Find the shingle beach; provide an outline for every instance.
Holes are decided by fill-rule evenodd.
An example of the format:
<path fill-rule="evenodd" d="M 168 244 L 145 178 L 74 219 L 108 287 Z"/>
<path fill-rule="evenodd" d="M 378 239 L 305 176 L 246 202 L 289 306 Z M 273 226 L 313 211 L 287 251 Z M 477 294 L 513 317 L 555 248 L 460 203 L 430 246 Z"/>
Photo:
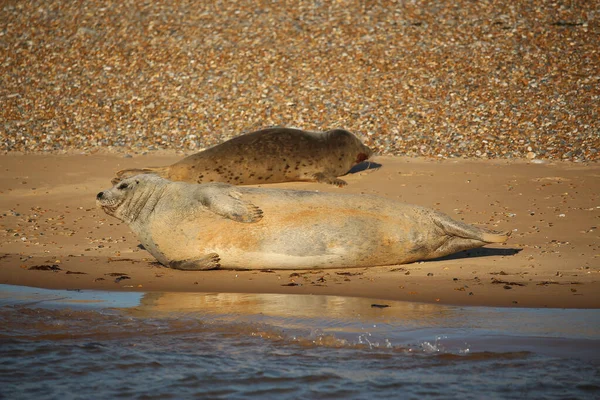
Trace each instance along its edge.
<path fill-rule="evenodd" d="M 600 157 L 600 4 L 593 1 L 556 2 L 550 1 L 373 1 L 213 1 L 3 1 L 0 9 L 0 152 L 33 152 L 106 151 L 136 154 L 165 148 L 190 152 L 205 148 L 242 133 L 274 125 L 323 130 L 339 127 L 364 135 L 366 143 L 381 155 L 493 158 L 526 158 L 537 160 L 599 161 Z"/>

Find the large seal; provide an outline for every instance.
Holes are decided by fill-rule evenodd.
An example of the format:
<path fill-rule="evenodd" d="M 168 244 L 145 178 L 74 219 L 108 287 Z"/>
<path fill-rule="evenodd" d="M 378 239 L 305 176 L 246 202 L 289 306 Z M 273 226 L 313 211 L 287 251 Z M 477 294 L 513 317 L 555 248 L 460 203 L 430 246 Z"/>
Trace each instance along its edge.
<path fill-rule="evenodd" d="M 117 177 L 113 182 L 142 173 L 155 174 L 173 181 L 181 181 L 193 183 L 222 182 L 238 185 L 243 185 L 298 181 L 313 181 L 343 186 L 347 183 L 337 177 L 344 175 L 355 165 L 366 160 L 372 155 L 372 151 L 350 132 L 340 129 L 323 132 L 313 132 L 288 128 L 270 128 L 239 136 L 201 152 L 194 154 L 168 167 L 152 167 L 140 169 L 128 169 L 117 172 Z"/>
<path fill-rule="evenodd" d="M 232 186 L 224 183 L 192 184 L 170 181 L 154 175 L 139 175 L 123 180 L 112 188 L 97 194 L 97 203 L 106 213 L 127 223 L 146 249 L 163 265 L 181 270 L 228 269 L 302 269 L 379 266 L 399 264 L 440 257 L 463 250 L 506 241 L 509 234 L 495 232 L 462 223 L 434 210 L 374 196 Z"/>

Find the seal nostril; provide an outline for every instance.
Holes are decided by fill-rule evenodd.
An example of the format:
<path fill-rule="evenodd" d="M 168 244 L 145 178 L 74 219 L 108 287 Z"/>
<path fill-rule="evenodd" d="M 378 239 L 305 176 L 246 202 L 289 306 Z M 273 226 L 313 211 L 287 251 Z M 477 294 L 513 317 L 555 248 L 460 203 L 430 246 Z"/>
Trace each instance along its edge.
<path fill-rule="evenodd" d="M 103 192 L 99 192 L 96 197 L 98 200 L 102 198 L 103 196 Z"/>

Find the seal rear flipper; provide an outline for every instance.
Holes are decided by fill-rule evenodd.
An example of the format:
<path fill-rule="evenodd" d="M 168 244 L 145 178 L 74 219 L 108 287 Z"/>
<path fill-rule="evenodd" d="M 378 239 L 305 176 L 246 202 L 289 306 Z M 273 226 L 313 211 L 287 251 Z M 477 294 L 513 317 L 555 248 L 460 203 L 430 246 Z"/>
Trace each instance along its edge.
<path fill-rule="evenodd" d="M 433 217 L 434 223 L 444 231 L 447 235 L 465 239 L 483 242 L 484 244 L 491 243 L 502 243 L 507 241 L 510 235 L 510 232 L 499 232 L 477 227 L 458 221 L 456 221 L 445 215 L 437 212 Z"/>
<path fill-rule="evenodd" d="M 233 186 L 224 184 L 205 184 L 198 193 L 198 200 L 210 211 L 221 216 L 238 222 L 247 223 L 257 222 L 263 218 L 263 211 L 252 203 L 241 198 L 241 193 L 235 190 Z"/>
<path fill-rule="evenodd" d="M 217 253 L 210 253 L 204 257 L 193 259 L 182 260 L 176 261 L 171 261 L 168 266 L 173 269 L 191 271 L 207 270 L 218 269 L 220 266 L 220 258 Z"/>
<path fill-rule="evenodd" d="M 447 236 L 447 239 L 429 254 L 425 259 L 433 259 L 456 253 L 461 251 L 468 250 L 476 248 L 486 246 L 487 242 L 475 239 L 465 238 L 454 236 Z"/>
<path fill-rule="evenodd" d="M 340 187 L 346 186 L 347 182 L 343 180 L 332 174 L 328 174 L 321 172 L 313 174 L 312 179 L 317 182 L 320 183 L 325 183 Z"/>

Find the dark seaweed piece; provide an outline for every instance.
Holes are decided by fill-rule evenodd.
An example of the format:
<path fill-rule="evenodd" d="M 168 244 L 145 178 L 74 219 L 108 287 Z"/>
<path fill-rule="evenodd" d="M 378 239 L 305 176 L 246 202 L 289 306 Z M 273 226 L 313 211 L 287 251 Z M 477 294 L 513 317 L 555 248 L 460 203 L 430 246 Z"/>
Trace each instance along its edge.
<path fill-rule="evenodd" d="M 545 286 L 553 284 L 559 284 L 559 282 L 553 281 L 543 281 L 538 283 L 535 285 L 541 286 Z"/>
<path fill-rule="evenodd" d="M 61 270 L 61 269 L 58 265 L 54 264 L 55 265 L 39 265 L 33 266 L 28 268 L 28 270 L 35 270 L 48 271 L 52 271 L 56 272 Z"/>
<path fill-rule="evenodd" d="M 138 263 L 142 261 L 129 258 L 115 258 L 109 257 L 108 260 L 110 262 L 125 262 Z"/>
<path fill-rule="evenodd" d="M 370 305 L 372 306 L 370 307 L 375 308 L 385 308 L 390 307 L 390 305 L 384 304 L 374 304 L 376 303 Z"/>
<path fill-rule="evenodd" d="M 526 286 L 526 284 L 524 283 L 515 282 L 511 282 L 500 280 L 493 278 L 492 279 L 491 283 L 494 284 L 500 284 L 512 286 Z"/>

